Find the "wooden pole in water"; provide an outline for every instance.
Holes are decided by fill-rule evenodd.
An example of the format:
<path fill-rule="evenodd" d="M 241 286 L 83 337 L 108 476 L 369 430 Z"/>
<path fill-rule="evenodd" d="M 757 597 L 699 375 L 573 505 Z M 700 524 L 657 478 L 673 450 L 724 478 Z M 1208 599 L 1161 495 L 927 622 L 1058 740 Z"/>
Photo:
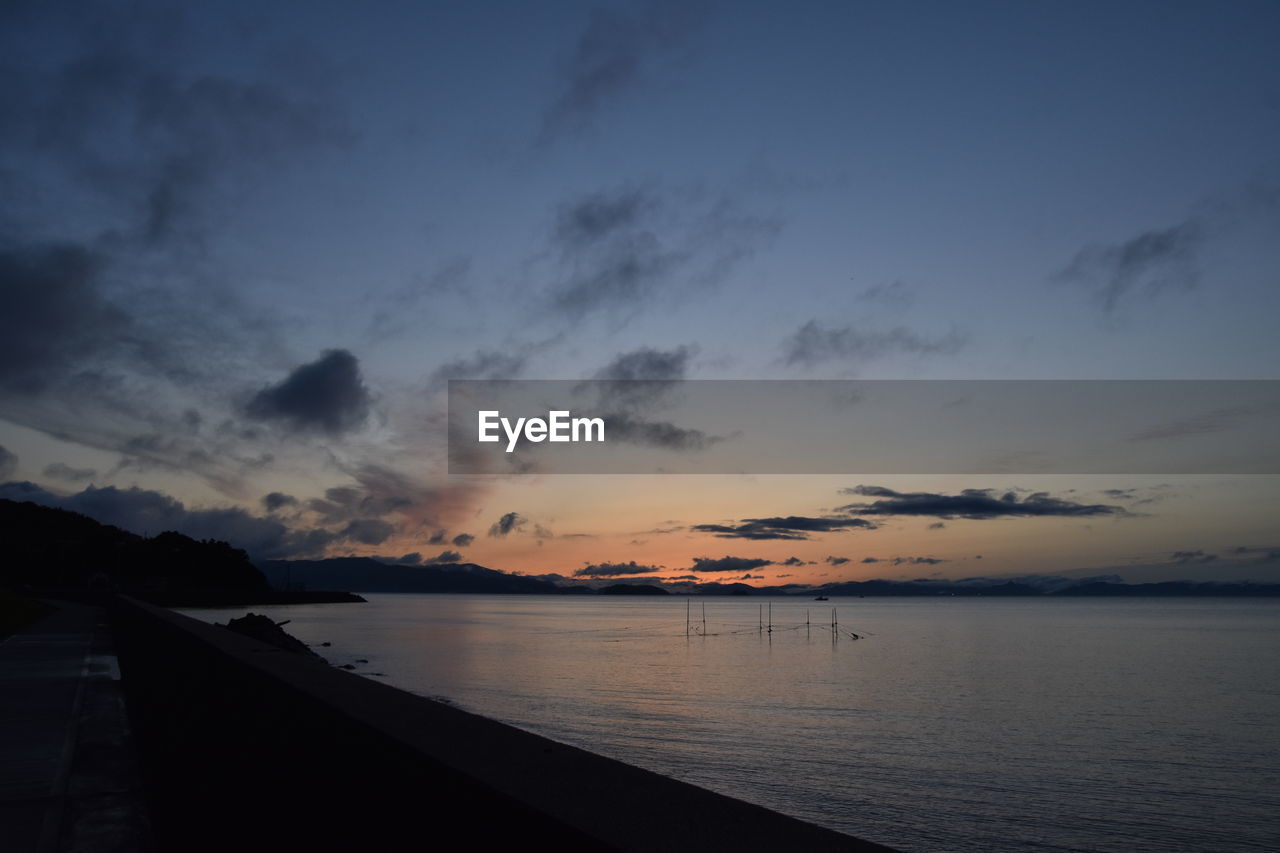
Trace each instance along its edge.
<path fill-rule="evenodd" d="M 702 633 L 705 637 L 707 633 L 706 619 L 705 606 L 705 602 L 701 602 L 702 612 Z"/>
<path fill-rule="evenodd" d="M 686 603 L 686 637 L 688 638 L 690 634 L 690 605 L 691 603 L 687 598 Z"/>
<path fill-rule="evenodd" d="M 769 610 L 768 632 L 771 634 L 772 632 L 772 603 L 770 602 L 768 606 Z"/>
<path fill-rule="evenodd" d="M 810 619 L 809 610 L 807 607 L 806 612 L 806 633 L 807 639 L 810 635 Z"/>

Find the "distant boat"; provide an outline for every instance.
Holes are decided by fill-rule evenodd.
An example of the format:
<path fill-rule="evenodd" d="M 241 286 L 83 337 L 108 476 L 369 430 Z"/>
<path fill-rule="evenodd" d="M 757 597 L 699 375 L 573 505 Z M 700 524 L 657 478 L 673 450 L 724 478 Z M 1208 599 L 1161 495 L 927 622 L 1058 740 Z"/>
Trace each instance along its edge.
<path fill-rule="evenodd" d="M 829 599 L 824 595 L 819 595 L 813 600 L 818 601 L 826 601 Z"/>

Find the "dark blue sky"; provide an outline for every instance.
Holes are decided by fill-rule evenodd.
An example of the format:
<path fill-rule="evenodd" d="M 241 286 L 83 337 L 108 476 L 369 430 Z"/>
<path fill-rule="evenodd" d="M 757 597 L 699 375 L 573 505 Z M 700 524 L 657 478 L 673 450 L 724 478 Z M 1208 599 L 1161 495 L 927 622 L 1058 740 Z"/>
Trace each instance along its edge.
<path fill-rule="evenodd" d="M 518 570 L 536 547 L 537 568 L 613 559 L 674 566 L 678 554 L 724 545 L 695 537 L 637 558 L 634 531 L 818 509 L 851 483 L 756 486 L 749 506 L 728 505 L 746 487 L 724 484 L 669 512 L 636 480 L 586 487 L 465 482 L 441 476 L 441 386 L 446 377 L 593 377 L 627 354 L 648 353 L 669 377 L 705 378 L 1276 378 L 1280 269 L 1280 7 L 1273 3 L 471 3 L 467 4 L 215 3 L 179 11 L 164 3 L 6 3 L 0 28 L 0 288 L 0 434 L 6 479 L 34 482 L 59 501 L 92 483 L 122 521 L 185 524 L 275 553 L 436 552 L 435 530 L 481 535 L 502 514 L 519 510 L 530 533 L 478 538 L 467 558 Z M 1276 491 L 1252 483 L 1179 487 L 1185 503 L 1160 526 L 1130 521 L 1110 547 L 1059 559 L 1058 570 L 1232 547 L 1264 547 Z M 1044 485 L 1020 481 L 924 484 L 938 491 Z M 977 540 L 936 540 L 929 553 L 976 553 Z M 1009 572 L 1029 561 L 1030 545 L 1004 561 Z M 555 540 L 579 526 L 600 539 Z M 294 497 L 268 512 L 266 493 Z"/>

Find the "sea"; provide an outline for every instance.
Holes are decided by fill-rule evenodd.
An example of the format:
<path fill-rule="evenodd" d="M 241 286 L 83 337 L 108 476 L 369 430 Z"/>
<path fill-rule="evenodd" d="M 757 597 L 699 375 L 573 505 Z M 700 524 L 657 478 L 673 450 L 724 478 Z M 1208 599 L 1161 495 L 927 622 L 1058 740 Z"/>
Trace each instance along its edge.
<path fill-rule="evenodd" d="M 253 608 L 270 616 L 333 663 L 380 681 L 576 746 L 909 853 L 976 851 L 1280 851 L 1280 601 L 1263 599 L 834 598 L 543 596 L 368 594 L 368 603 Z M 226 622 L 233 610 L 185 610 L 200 620 Z"/>

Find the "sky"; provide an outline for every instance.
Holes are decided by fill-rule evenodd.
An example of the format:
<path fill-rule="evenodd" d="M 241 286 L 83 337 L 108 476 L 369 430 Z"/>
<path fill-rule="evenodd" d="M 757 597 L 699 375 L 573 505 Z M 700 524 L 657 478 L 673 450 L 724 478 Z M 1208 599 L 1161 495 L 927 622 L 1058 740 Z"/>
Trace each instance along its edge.
<path fill-rule="evenodd" d="M 1280 484 L 1274 475 L 642 475 L 450 476 L 446 469 L 445 390 L 450 379 L 1279 379 L 1280 245 L 1280 5 L 1242 2 L 702 3 L 282 3 L 8 2 L 0 17 L 0 497 L 50 503 L 149 535 L 168 529 L 229 541 L 259 559 L 368 555 L 428 566 L 472 562 L 507 571 L 585 580 L 679 578 L 771 584 L 914 577 L 1119 576 L 1126 580 L 1280 580 Z"/>

